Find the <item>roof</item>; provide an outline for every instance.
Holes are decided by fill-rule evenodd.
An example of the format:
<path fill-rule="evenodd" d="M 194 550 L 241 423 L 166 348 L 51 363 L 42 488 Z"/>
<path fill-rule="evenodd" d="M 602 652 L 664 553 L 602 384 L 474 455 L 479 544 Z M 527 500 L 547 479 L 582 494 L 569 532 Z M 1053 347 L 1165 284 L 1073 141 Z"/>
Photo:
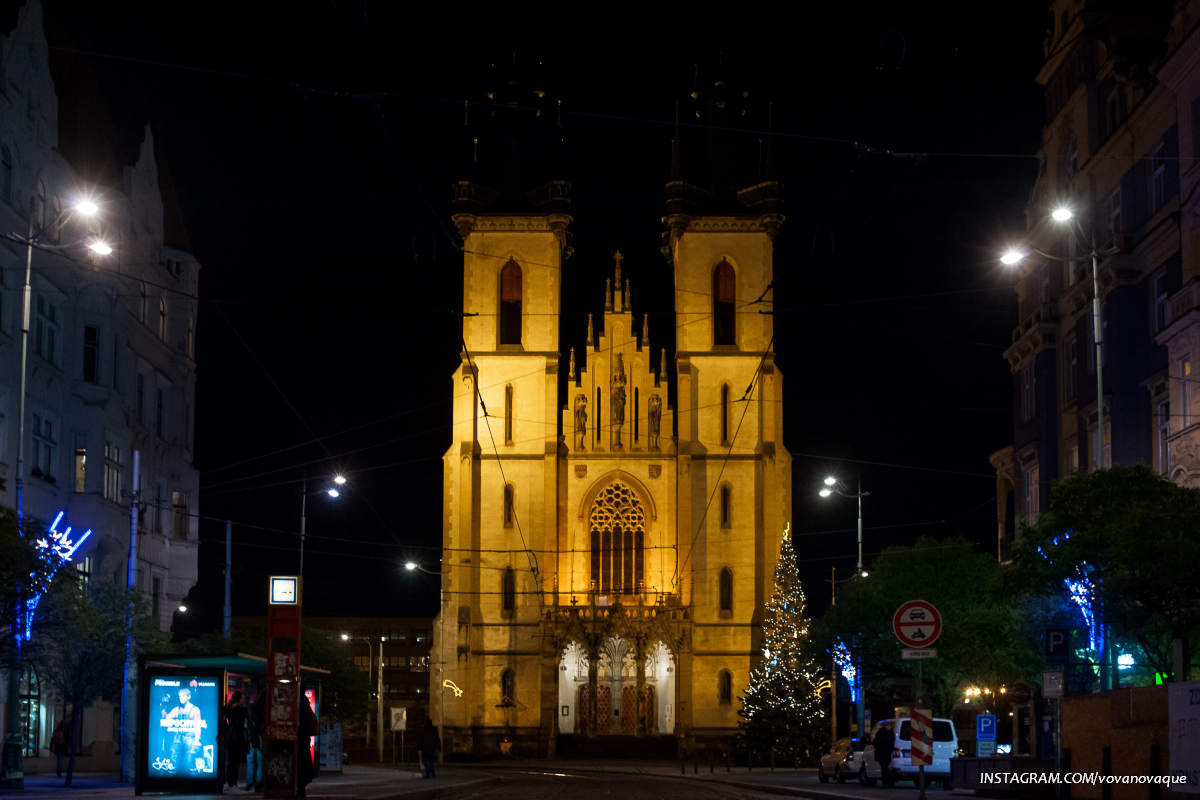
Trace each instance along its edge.
<path fill-rule="evenodd" d="M 246 675 L 266 675 L 267 658 L 245 653 L 233 653 L 235 654 L 213 655 L 153 654 L 144 656 L 143 662 L 145 666 L 192 668 L 222 668 L 235 673 Z M 322 668 L 300 665 L 301 673 L 316 676 L 331 675 L 330 671 Z"/>

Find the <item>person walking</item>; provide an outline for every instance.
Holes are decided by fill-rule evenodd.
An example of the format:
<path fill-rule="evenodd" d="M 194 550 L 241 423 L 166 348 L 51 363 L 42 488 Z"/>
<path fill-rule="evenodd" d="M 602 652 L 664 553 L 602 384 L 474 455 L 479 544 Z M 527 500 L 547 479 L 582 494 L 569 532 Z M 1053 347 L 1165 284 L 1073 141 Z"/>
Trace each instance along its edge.
<path fill-rule="evenodd" d="M 874 748 L 874 756 L 880 767 L 882 780 L 884 787 L 892 787 L 894 783 L 891 767 L 891 763 L 895 741 L 894 734 L 891 727 L 891 722 L 884 721 L 880 726 L 876 733 L 872 743 Z"/>
<path fill-rule="evenodd" d="M 245 726 L 248 711 L 242 703 L 242 695 L 241 691 L 235 691 L 226 710 L 224 721 L 224 742 L 225 750 L 226 784 L 231 787 L 237 787 L 240 766 L 246 755 Z"/>
<path fill-rule="evenodd" d="M 441 746 L 438 730 L 431 719 L 426 718 L 423 731 L 420 752 L 425 778 L 436 778 L 436 758 Z"/>
<path fill-rule="evenodd" d="M 245 791 L 263 791 L 263 733 L 265 725 L 265 707 L 263 698 L 261 693 L 253 696 L 245 718 L 246 765 L 246 782 Z"/>
<path fill-rule="evenodd" d="M 56 771 L 57 777 L 62 777 L 63 762 L 69 751 L 68 743 L 70 731 L 70 716 L 65 716 L 54 729 L 50 741 L 50 749 L 56 758 Z"/>

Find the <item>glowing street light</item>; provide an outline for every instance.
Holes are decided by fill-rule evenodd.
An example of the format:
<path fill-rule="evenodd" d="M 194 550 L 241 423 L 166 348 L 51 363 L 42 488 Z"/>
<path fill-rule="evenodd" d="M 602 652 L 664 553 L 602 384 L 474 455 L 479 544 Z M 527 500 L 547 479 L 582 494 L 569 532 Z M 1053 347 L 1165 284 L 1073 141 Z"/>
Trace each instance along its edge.
<path fill-rule="evenodd" d="M 1001 255 L 1000 260 L 1001 263 L 1007 266 L 1015 265 L 1024 259 L 1026 254 L 1014 248 L 1006 251 Z"/>
<path fill-rule="evenodd" d="M 88 244 L 88 248 L 99 255 L 104 256 L 112 255 L 113 249 L 107 242 L 102 240 L 94 240 Z"/>
<path fill-rule="evenodd" d="M 340 496 L 340 492 L 337 488 L 331 487 L 326 490 L 326 492 L 330 498 L 337 498 Z"/>
<path fill-rule="evenodd" d="M 407 561 L 404 565 L 405 569 L 410 572 L 416 570 L 419 566 L 416 562 L 412 561 Z"/>
<path fill-rule="evenodd" d="M 82 216 L 89 218 L 96 215 L 99 211 L 98 205 L 89 198 L 83 197 L 74 206 L 74 210 Z"/>
<path fill-rule="evenodd" d="M 1074 215 L 1072 210 L 1068 207 L 1064 206 L 1059 206 L 1053 210 L 1051 216 L 1054 221 L 1060 223 L 1066 222 L 1072 219 Z"/>
<path fill-rule="evenodd" d="M 188 606 L 184 604 L 180 604 L 178 607 L 178 611 L 181 613 L 187 613 L 188 611 Z"/>
<path fill-rule="evenodd" d="M 347 480 L 342 474 L 338 474 L 334 476 L 333 481 L 336 485 L 341 486 L 346 484 Z"/>

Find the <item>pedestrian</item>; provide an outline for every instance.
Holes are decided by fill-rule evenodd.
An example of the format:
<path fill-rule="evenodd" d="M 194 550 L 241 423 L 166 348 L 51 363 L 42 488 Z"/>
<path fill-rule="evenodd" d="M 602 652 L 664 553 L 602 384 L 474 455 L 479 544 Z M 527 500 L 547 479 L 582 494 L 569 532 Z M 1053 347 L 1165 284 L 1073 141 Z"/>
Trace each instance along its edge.
<path fill-rule="evenodd" d="M 245 718 L 245 738 L 247 750 L 246 782 L 245 791 L 263 791 L 263 733 L 265 725 L 265 709 L 264 700 L 261 693 L 253 696 Z"/>
<path fill-rule="evenodd" d="M 226 784 L 231 787 L 236 787 L 238 783 L 239 768 L 246 755 L 245 726 L 247 711 L 242 702 L 242 695 L 241 691 L 234 691 L 226 710 L 223 729 L 225 750 Z"/>
<path fill-rule="evenodd" d="M 56 758 L 56 773 L 58 777 L 62 777 L 63 760 L 69 754 L 68 740 L 70 729 L 70 716 L 65 716 L 59 723 L 53 731 L 50 741 L 50 749 Z"/>
<path fill-rule="evenodd" d="M 895 740 L 890 721 L 884 721 L 879 727 L 873 740 L 874 756 L 880 767 L 883 786 L 891 788 L 894 784 L 891 768 L 891 762 Z"/>
<path fill-rule="evenodd" d="M 436 778 L 435 768 L 437 753 L 441 750 L 441 745 L 437 727 L 433 724 L 432 720 L 427 718 L 423 730 L 420 752 L 425 778 Z"/>
<path fill-rule="evenodd" d="M 311 737 L 319 734 L 319 729 L 316 717 L 306 697 L 301 695 L 299 705 L 298 739 L 299 751 L 297 777 L 297 797 L 306 797 L 306 786 L 313 780 L 315 772 L 313 757 L 310 744 Z"/>

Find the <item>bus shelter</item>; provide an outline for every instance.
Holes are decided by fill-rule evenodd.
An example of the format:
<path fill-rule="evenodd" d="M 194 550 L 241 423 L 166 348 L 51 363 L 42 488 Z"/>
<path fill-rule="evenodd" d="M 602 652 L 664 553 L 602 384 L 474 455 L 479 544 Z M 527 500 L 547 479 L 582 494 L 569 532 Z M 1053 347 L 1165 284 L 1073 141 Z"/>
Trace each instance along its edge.
<path fill-rule="evenodd" d="M 139 658 L 137 704 L 128 718 L 136 725 L 136 763 L 135 794 L 140 795 L 147 791 L 175 793 L 221 793 L 225 768 L 224 757 L 218 738 L 225 707 L 234 692 L 239 691 L 246 700 L 263 692 L 266 685 L 267 658 L 245 653 L 222 655 L 147 654 Z M 330 674 L 328 670 L 300 665 L 301 693 L 319 720 L 322 700 L 322 679 Z M 309 756 L 319 753 L 320 738 L 313 736 L 308 743 Z"/>

